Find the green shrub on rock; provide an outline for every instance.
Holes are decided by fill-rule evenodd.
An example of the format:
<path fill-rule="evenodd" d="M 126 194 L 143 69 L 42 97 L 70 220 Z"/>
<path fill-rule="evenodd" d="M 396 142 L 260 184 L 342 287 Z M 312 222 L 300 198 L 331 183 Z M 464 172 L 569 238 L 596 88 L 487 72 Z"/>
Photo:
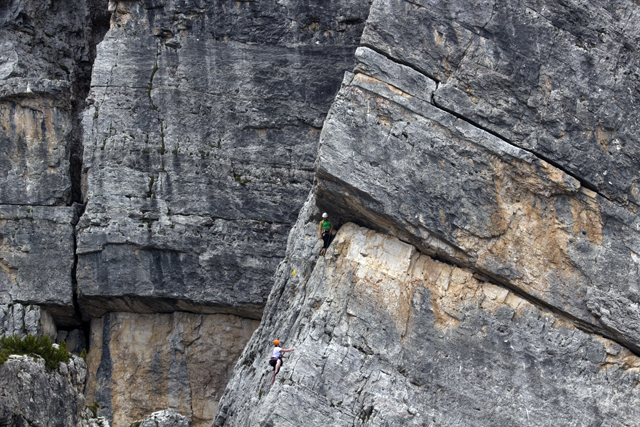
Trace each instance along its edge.
<path fill-rule="evenodd" d="M 28 335 L 23 338 L 13 334 L 13 336 L 3 337 L 0 338 L 0 364 L 4 363 L 8 359 L 9 355 L 38 355 L 44 359 L 47 367 L 55 370 L 60 362 L 67 363 L 71 355 L 66 348 L 66 343 L 62 342 L 57 349 L 49 336 L 38 336 Z"/>

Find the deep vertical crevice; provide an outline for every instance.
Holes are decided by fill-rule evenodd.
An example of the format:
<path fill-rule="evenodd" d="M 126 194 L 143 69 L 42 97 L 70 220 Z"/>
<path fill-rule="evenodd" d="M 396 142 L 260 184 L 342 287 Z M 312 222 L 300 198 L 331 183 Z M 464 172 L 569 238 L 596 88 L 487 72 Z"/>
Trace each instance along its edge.
<path fill-rule="evenodd" d="M 86 106 L 86 100 L 90 89 L 93 66 L 96 56 L 97 46 L 102 40 L 109 29 L 110 21 L 110 14 L 107 9 L 107 1 L 94 2 L 89 0 L 87 6 L 90 21 L 88 23 L 86 33 L 89 51 L 88 60 L 84 61 L 77 61 L 75 78 L 72 84 L 72 136 L 69 156 L 71 188 L 71 198 L 70 203 L 83 203 L 82 186 L 83 142 L 83 130 L 81 120 L 81 115 Z"/>
<path fill-rule="evenodd" d="M 91 78 L 95 59 L 97 55 L 97 46 L 102 40 L 109 29 L 110 23 L 110 14 L 108 10 L 108 2 L 104 0 L 87 0 L 86 4 L 88 21 L 85 33 L 89 51 L 88 60 L 78 60 L 76 64 L 75 77 L 72 83 L 72 104 L 71 108 L 72 126 L 72 131 L 69 152 L 69 173 L 71 184 L 71 194 L 69 202 L 76 210 L 77 220 L 84 213 L 84 209 L 82 189 L 83 143 L 82 113 L 85 108 L 91 85 Z M 78 263 L 77 248 L 77 235 L 74 229 L 74 262 L 71 273 L 74 313 L 75 320 L 78 325 L 82 325 L 82 314 L 78 302 L 78 285 L 76 272 Z M 89 343 L 85 325 L 81 328 L 85 333 L 85 342 Z"/>

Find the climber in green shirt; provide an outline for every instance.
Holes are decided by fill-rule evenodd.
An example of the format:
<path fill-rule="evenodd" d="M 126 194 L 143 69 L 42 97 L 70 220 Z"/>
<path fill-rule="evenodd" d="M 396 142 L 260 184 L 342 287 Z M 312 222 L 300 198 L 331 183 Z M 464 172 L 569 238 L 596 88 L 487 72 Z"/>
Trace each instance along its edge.
<path fill-rule="evenodd" d="M 319 237 L 323 239 L 324 245 L 320 255 L 324 255 L 331 242 L 333 231 L 333 226 L 328 217 L 328 213 L 323 213 L 322 218 L 324 218 L 320 221 L 318 231 Z"/>

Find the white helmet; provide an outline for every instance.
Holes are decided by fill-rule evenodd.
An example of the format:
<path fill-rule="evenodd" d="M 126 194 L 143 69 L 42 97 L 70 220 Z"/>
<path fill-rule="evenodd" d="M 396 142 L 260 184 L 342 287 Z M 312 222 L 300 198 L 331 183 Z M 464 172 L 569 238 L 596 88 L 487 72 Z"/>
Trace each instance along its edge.
<path fill-rule="evenodd" d="M 322 217 L 325 218 L 329 217 L 328 216 L 328 214 L 327 213 L 323 213 Z"/>

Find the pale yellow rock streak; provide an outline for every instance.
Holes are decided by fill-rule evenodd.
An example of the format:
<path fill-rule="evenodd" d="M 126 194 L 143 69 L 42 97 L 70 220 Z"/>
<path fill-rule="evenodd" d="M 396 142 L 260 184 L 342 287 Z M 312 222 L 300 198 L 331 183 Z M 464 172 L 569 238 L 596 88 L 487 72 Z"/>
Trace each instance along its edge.
<path fill-rule="evenodd" d="M 492 223 L 487 225 L 495 237 L 488 239 L 481 239 L 463 230 L 459 230 L 456 237 L 458 244 L 466 251 L 476 257 L 476 267 L 490 272 L 492 265 L 506 266 L 514 272 L 509 279 L 511 283 L 526 292 L 541 297 L 546 293 L 553 292 L 552 285 L 570 287 L 573 292 L 580 292 L 584 279 L 579 271 L 573 267 L 567 252 L 569 238 L 584 235 L 593 243 L 602 243 L 602 220 L 598 204 L 592 193 L 575 185 L 578 190 L 564 183 L 573 179 L 542 161 L 538 171 L 534 165 L 523 162 L 508 163 L 498 158 L 492 162 L 498 208 L 492 219 Z M 564 223 L 554 208 L 559 197 L 568 198 L 572 216 L 572 224 Z"/>

